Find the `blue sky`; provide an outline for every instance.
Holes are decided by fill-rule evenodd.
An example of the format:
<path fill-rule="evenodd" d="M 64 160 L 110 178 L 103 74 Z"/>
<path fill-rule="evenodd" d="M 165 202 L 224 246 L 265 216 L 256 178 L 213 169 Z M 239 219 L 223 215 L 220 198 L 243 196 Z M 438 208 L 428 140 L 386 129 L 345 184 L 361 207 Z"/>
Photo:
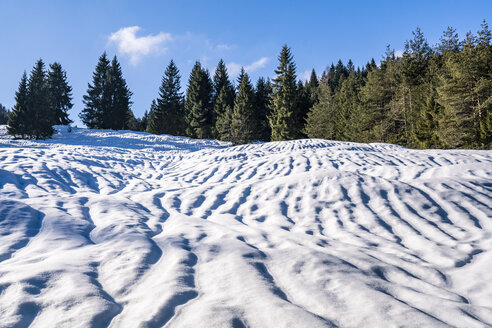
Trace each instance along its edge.
<path fill-rule="evenodd" d="M 99 56 L 105 51 L 111 56 L 117 55 L 122 65 L 124 75 L 133 94 L 133 110 L 137 117 L 141 116 L 156 96 L 163 73 L 170 59 L 174 59 L 181 73 L 181 82 L 185 88 L 193 62 L 200 60 L 212 73 L 220 58 L 224 59 L 232 76 L 236 74 L 241 66 L 245 66 L 254 80 L 261 76 L 272 77 L 278 54 L 284 43 L 291 47 L 297 65 L 298 75 L 302 76 L 314 67 L 319 75 L 326 66 L 341 59 L 346 63 L 351 58 L 357 67 L 374 57 L 378 62 L 389 43 L 394 50 L 400 50 L 415 28 L 421 27 L 430 44 L 436 44 L 447 26 L 455 27 L 461 39 L 467 31 L 477 31 L 483 18 L 492 26 L 492 1 L 310 1 L 150 1 L 100 0 L 70 1 L 0 0 L 0 103 L 9 108 L 14 105 L 14 95 L 23 71 L 30 71 L 36 60 L 41 58 L 47 63 L 60 62 L 67 73 L 74 95 L 74 106 L 70 116 L 78 126 L 83 126 L 77 116 L 83 107 L 82 98 L 86 91 Z"/>

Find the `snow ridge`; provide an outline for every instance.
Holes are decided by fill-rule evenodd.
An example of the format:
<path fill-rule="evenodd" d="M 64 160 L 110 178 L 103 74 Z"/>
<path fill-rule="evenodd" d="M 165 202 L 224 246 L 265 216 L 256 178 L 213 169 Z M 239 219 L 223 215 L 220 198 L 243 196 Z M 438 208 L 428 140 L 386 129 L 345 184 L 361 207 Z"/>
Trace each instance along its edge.
<path fill-rule="evenodd" d="M 58 134 L 48 141 L 12 141 L 0 125 L 0 327 L 300 327 L 425 326 L 483 327 L 492 325 L 492 280 L 489 273 L 492 260 L 492 151 L 412 150 L 390 144 L 364 144 L 319 140 L 261 143 L 233 147 L 223 142 L 122 131 L 104 131 L 58 127 Z"/>

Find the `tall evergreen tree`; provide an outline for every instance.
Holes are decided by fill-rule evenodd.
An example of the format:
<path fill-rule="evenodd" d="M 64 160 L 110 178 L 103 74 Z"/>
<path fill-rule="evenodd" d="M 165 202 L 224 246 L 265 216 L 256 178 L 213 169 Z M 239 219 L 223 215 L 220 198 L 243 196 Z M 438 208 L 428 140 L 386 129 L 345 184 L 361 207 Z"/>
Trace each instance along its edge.
<path fill-rule="evenodd" d="M 226 88 L 223 86 L 215 102 L 214 107 L 216 110 L 215 112 L 217 116 L 215 126 L 215 132 L 216 138 L 221 140 L 228 141 L 232 140 L 231 131 L 232 116 L 233 114 L 233 108 L 230 104 L 230 96 Z"/>
<path fill-rule="evenodd" d="M 27 100 L 28 112 L 31 114 L 30 119 L 32 123 L 30 132 L 30 137 L 38 139 L 45 139 L 50 137 L 54 134 L 53 123 L 53 118 L 54 114 L 50 103 L 47 79 L 47 75 L 43 61 L 39 59 L 31 73 L 28 83 L 28 96 Z"/>
<path fill-rule="evenodd" d="M 305 87 L 309 96 L 310 106 L 309 105 L 310 108 L 316 103 L 318 98 L 317 91 L 319 84 L 318 78 L 314 69 L 312 69 L 311 73 L 310 78 L 306 83 Z"/>
<path fill-rule="evenodd" d="M 212 82 L 208 71 L 202 68 L 200 63 L 197 61 L 194 66 L 190 75 L 185 103 L 187 129 L 186 130 L 187 135 L 193 138 L 211 138 L 212 136 L 213 111 L 212 106 Z"/>
<path fill-rule="evenodd" d="M 93 75 L 92 84 L 88 84 L 87 94 L 83 96 L 83 103 L 85 104 L 85 108 L 80 112 L 79 116 L 84 124 L 89 128 L 96 129 L 101 129 L 105 127 L 103 114 L 110 110 L 111 101 L 110 97 L 111 97 L 109 90 L 108 71 L 110 67 L 110 63 L 105 52 L 100 57 Z"/>
<path fill-rule="evenodd" d="M 181 89 L 179 72 L 173 60 L 171 60 L 165 71 L 159 91 L 159 96 L 155 113 L 153 113 L 151 121 L 149 125 L 149 131 L 158 134 L 184 135 L 184 107 L 183 96 L 179 89 Z"/>
<path fill-rule="evenodd" d="M 237 95 L 234 102 L 234 106 L 231 123 L 231 141 L 235 144 L 243 144 L 253 140 L 256 136 L 257 131 L 255 129 L 257 125 L 254 106 L 254 91 L 248 75 L 242 67 L 238 82 L 239 86 Z"/>
<path fill-rule="evenodd" d="M 221 59 L 219 62 L 214 74 L 213 81 L 213 110 L 212 123 L 213 127 L 212 132 L 215 138 L 224 138 L 224 128 L 226 128 L 226 122 L 231 113 L 226 113 L 227 110 L 233 110 L 235 93 L 234 87 L 230 81 L 224 61 Z"/>
<path fill-rule="evenodd" d="M 108 70 L 109 83 L 107 83 L 110 101 L 111 100 L 109 108 L 106 113 L 103 113 L 103 127 L 116 130 L 129 129 L 135 122 L 135 118 L 130 107 L 132 103 L 131 100 L 132 93 L 129 89 L 122 73 L 121 67 L 115 55 Z"/>
<path fill-rule="evenodd" d="M 297 104 L 296 68 L 290 49 L 285 44 L 279 56 L 279 65 L 275 71 L 276 77 L 274 80 L 274 88 L 271 105 L 272 111 L 269 120 L 272 132 L 271 141 L 290 140 L 299 137 L 300 125 Z"/>
<path fill-rule="evenodd" d="M 328 82 L 327 78 L 319 85 L 318 92 L 318 102 L 312 107 L 307 116 L 304 132 L 309 138 L 316 138 L 329 139 L 333 140 L 335 136 L 334 112 L 333 108 L 333 96 L 331 86 Z"/>
<path fill-rule="evenodd" d="M 73 122 L 68 118 L 68 111 L 73 107 L 72 100 L 72 89 L 67 80 L 66 72 L 62 68 L 61 64 L 56 62 L 51 64 L 48 73 L 47 84 L 48 82 L 49 100 L 54 114 L 53 117 L 54 121 L 53 122 L 54 125 L 67 125 Z"/>
<path fill-rule="evenodd" d="M 27 136 L 29 128 L 29 121 L 30 121 L 27 101 L 28 97 L 28 93 L 27 78 L 26 72 L 24 72 L 15 95 L 16 102 L 13 109 L 10 113 L 7 124 L 7 132 L 11 135 L 15 137 L 25 138 Z"/>
<path fill-rule="evenodd" d="M 263 141 L 270 141 L 271 133 L 271 129 L 269 123 L 268 118 L 270 114 L 270 106 L 271 98 L 273 90 L 270 80 L 266 80 L 260 77 L 257 82 L 256 86 L 255 95 L 255 102 L 254 107 L 256 112 L 255 116 L 257 117 L 257 126 L 256 130 L 257 132 L 256 139 Z"/>
<path fill-rule="evenodd" d="M 29 79 L 26 82 L 26 75 L 24 74 L 16 94 L 16 104 L 13 111 L 9 117 L 8 127 L 7 130 L 9 134 L 23 138 L 40 139 L 45 139 L 50 137 L 54 134 L 53 123 L 53 113 L 50 106 L 46 73 L 43 62 L 40 58 L 36 63 L 31 72 Z"/>
<path fill-rule="evenodd" d="M 492 106 L 492 48 L 490 42 L 490 31 L 484 21 L 478 38 L 469 32 L 462 43 L 461 52 L 445 57 L 444 72 L 441 79 L 441 84 L 438 89 L 440 103 L 444 106 L 439 122 L 440 126 L 439 131 L 440 138 L 446 147 L 454 148 L 458 147 L 491 148 L 492 130 L 491 114 Z"/>
<path fill-rule="evenodd" d="M 110 63 L 105 52 L 100 57 L 93 76 L 93 83 L 88 85 L 87 94 L 83 96 L 83 100 L 85 107 L 79 115 L 82 121 L 87 127 L 97 129 L 112 129 L 117 130 L 135 128 L 135 122 L 136 120 L 130 107 L 132 103 L 131 100 L 132 93 L 129 89 L 123 76 L 120 64 L 115 56 Z"/>

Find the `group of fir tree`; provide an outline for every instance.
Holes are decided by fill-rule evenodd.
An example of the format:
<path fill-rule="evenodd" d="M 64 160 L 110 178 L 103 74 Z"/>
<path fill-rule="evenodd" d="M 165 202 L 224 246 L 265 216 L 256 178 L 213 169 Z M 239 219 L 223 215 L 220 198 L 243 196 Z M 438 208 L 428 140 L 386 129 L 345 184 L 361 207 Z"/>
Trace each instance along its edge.
<path fill-rule="evenodd" d="M 434 48 L 430 47 L 420 28 L 413 32 L 413 38 L 406 42 L 402 56 L 398 57 L 388 48 L 385 56 L 378 66 L 373 60 L 363 69 L 355 70 L 352 65 L 344 66 L 341 62 L 325 71 L 319 83 L 318 100 L 308 114 L 304 130 L 308 137 L 361 142 L 385 142 L 398 144 L 413 148 L 465 148 L 492 149 L 492 55 L 491 32 L 484 20 L 481 30 L 475 35 L 469 32 L 461 42 L 455 30 L 450 27 L 445 31 L 438 45 Z"/>
<path fill-rule="evenodd" d="M 185 98 L 180 91 L 180 74 L 172 59 L 164 74 L 159 91 L 159 97 L 153 101 L 149 112 L 145 114 L 140 123 L 148 133 L 184 135 L 194 138 L 214 138 L 239 144 L 258 140 L 267 141 L 270 137 L 270 131 L 267 118 L 272 87 L 269 82 L 260 77 L 255 88 L 252 84 L 248 74 L 242 69 L 237 81 L 237 91 L 229 77 L 225 63 L 220 60 L 212 78 L 208 70 L 204 69 L 199 61 L 195 63 L 191 72 Z"/>
<path fill-rule="evenodd" d="M 170 62 L 164 73 L 158 95 L 140 121 L 136 120 L 130 108 L 132 94 L 123 78 L 120 65 L 115 57 L 110 63 L 105 53 L 100 57 L 84 100 L 85 107 L 79 115 L 86 127 L 101 129 L 133 129 L 159 134 L 185 135 L 194 138 L 214 138 L 239 144 L 257 141 L 282 141 L 308 137 L 357 142 L 388 142 L 415 148 L 469 148 L 492 149 L 492 56 L 491 33 L 485 20 L 477 36 L 469 32 L 461 42 L 454 29 L 448 27 L 437 46 L 431 48 L 420 29 L 413 32 L 413 38 L 407 41 L 402 56 L 396 56 L 389 46 L 379 65 L 372 59 L 365 67 L 356 69 L 350 60 L 345 66 L 341 60 L 327 68 L 319 79 L 313 69 L 309 80 L 305 82 L 297 81 L 296 66 L 290 49 L 284 45 L 278 58 L 279 62 L 272 82 L 259 77 L 255 87 L 243 68 L 235 84 L 230 80 L 225 63 L 220 59 L 213 76 L 197 61 L 193 66 L 185 93 L 181 91 L 181 77 L 174 61 Z M 67 112 L 71 107 L 71 90 L 66 80 L 66 75 L 59 64 L 52 64 L 47 74 L 40 59 L 28 78 L 25 73 L 16 94 L 16 104 L 9 116 L 8 127 L 9 134 L 26 138 L 47 138 L 53 133 L 52 124 L 69 124 Z"/>
<path fill-rule="evenodd" d="M 7 128 L 7 132 L 15 137 L 21 138 L 38 139 L 45 139 L 51 137 L 54 132 L 53 125 L 65 125 L 72 122 L 68 117 L 68 112 L 72 107 L 72 89 L 68 84 L 66 74 L 59 63 L 54 63 L 50 65 L 50 69 L 46 72 L 44 62 L 40 59 L 36 63 L 29 77 L 24 73 L 15 96 L 16 104 L 8 116 Z"/>
<path fill-rule="evenodd" d="M 88 86 L 87 94 L 83 96 L 83 102 L 85 106 L 79 115 L 82 121 L 88 128 L 97 129 L 112 129 L 116 130 L 129 129 L 137 129 L 137 122 L 131 110 L 131 98 L 132 94 L 127 85 L 126 81 L 123 77 L 121 67 L 116 56 L 110 61 L 105 52 L 100 57 L 93 74 L 92 82 Z"/>

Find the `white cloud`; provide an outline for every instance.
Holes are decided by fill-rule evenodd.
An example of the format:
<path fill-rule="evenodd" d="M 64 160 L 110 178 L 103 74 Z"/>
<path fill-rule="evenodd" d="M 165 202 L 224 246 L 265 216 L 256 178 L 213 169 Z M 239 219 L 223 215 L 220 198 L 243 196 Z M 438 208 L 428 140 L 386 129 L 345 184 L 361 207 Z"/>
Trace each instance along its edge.
<path fill-rule="evenodd" d="M 217 50 L 222 51 L 227 51 L 232 49 L 232 46 L 225 44 L 219 44 L 216 46 Z"/>
<path fill-rule="evenodd" d="M 395 53 L 394 54 L 396 58 L 399 58 L 403 56 L 404 50 L 397 50 L 393 52 Z"/>
<path fill-rule="evenodd" d="M 241 70 L 241 67 L 244 67 L 245 71 L 249 73 L 256 71 L 261 68 L 265 67 L 265 66 L 270 59 L 271 58 L 265 57 L 263 57 L 258 60 L 246 66 L 242 65 L 232 62 L 226 65 L 228 71 L 231 76 L 235 76 L 239 74 Z"/>
<path fill-rule="evenodd" d="M 299 74 L 298 78 L 300 79 L 298 80 L 304 81 L 308 81 L 310 79 L 312 72 L 312 70 L 307 70 Z"/>
<path fill-rule="evenodd" d="M 164 53 L 167 49 L 162 45 L 167 41 L 173 40 L 171 34 L 162 32 L 156 35 L 150 35 L 138 37 L 135 35 L 141 28 L 138 26 L 131 26 L 122 28 L 109 36 L 108 41 L 111 44 L 116 44 L 119 53 L 128 56 L 132 65 L 136 65 L 142 57 L 152 53 Z"/>

